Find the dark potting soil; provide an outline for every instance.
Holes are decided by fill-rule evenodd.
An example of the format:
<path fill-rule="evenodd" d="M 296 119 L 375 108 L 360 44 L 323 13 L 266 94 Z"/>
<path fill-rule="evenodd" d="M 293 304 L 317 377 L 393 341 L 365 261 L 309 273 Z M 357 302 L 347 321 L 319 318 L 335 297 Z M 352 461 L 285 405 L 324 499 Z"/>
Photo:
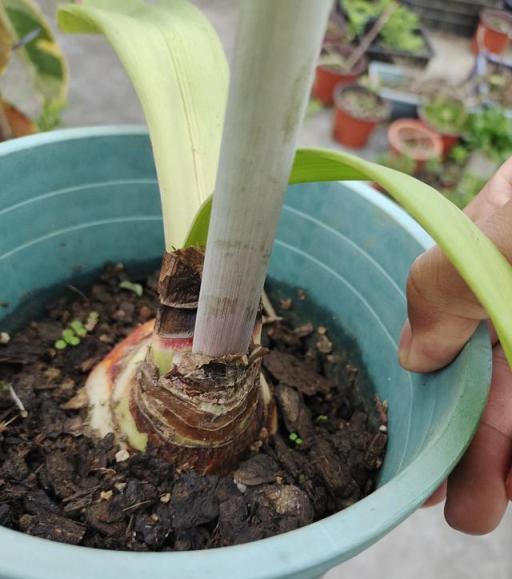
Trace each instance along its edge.
<path fill-rule="evenodd" d="M 155 274 L 133 286 L 122 266 L 107 266 L 91 288 L 84 292 L 68 285 L 67 294 L 47 307 L 46 315 L 14 335 L 0 334 L 0 421 L 0 525 L 43 538 L 89 547 L 141 551 L 179 551 L 239 544 L 295 529 L 343 509 L 372 492 L 387 442 L 385 404 L 362 395 L 361 373 L 334 350 L 326 328 L 309 323 L 292 326 L 285 318 L 293 319 L 294 305 L 292 299 L 282 300 L 276 309 L 286 320 L 271 321 L 265 327 L 265 343 L 270 350 L 264 361 L 265 372 L 275 394 L 279 411 L 279 432 L 268 443 L 256 443 L 238 468 L 229 477 L 203 476 L 194 472 L 178 473 L 161 458 L 153 447 L 144 454 L 129 454 L 115 445 L 112 435 L 98 441 L 86 436 L 86 397 L 82 388 L 90 369 L 136 325 L 154 317 L 157 303 Z M 62 331 L 71 327 L 76 330 L 67 333 L 68 344 L 62 349 Z M 305 295 L 295 292 L 294 299 L 300 301 Z"/>

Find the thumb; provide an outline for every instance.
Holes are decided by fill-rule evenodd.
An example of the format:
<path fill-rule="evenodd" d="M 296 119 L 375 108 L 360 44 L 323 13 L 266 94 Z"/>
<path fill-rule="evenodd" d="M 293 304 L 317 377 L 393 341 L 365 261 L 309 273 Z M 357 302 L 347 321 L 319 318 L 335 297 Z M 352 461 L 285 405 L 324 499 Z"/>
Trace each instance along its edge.
<path fill-rule="evenodd" d="M 411 269 L 407 283 L 408 319 L 403 328 L 400 340 L 399 355 L 401 365 L 408 370 L 419 372 L 433 371 L 447 365 L 457 354 L 474 332 L 480 321 L 487 318 L 486 313 L 468 286 L 437 246 L 418 257 Z M 512 257 L 512 203 L 510 201 L 486 218 L 476 223 L 510 261 Z"/>

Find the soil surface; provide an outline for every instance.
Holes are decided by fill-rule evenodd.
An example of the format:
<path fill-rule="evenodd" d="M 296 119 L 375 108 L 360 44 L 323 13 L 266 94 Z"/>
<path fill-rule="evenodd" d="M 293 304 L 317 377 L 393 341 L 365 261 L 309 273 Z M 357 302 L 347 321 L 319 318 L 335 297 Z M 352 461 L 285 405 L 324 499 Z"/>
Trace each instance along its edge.
<path fill-rule="evenodd" d="M 68 285 L 66 295 L 48 306 L 46 315 L 14 335 L 0 334 L 0 525 L 52 540 L 98 548 L 141 551 L 178 551 L 240 544 L 295 529 L 343 509 L 372 492 L 387 442 L 386 405 L 377 400 L 368 402 L 361 393 L 359 370 L 347 364 L 343 355 L 335 353 L 326 328 L 308 323 L 294 327 L 286 322 L 287 312 L 293 312 L 294 300 L 305 298 L 301 291 L 280 303 L 276 310 L 285 320 L 266 320 L 264 342 L 270 350 L 264 361 L 265 372 L 275 394 L 280 415 L 278 434 L 265 445 L 256 444 L 236 470 L 229 477 L 203 476 L 193 472 L 177 473 L 150 448 L 145 454 L 131 454 L 118 448 L 110 435 L 100 441 L 88 437 L 85 419 L 87 401 L 82 388 L 89 371 L 116 343 L 127 335 L 135 325 L 154 317 L 157 303 L 156 274 L 146 279 L 130 279 L 121 265 L 109 265 L 87 292 Z"/>
<path fill-rule="evenodd" d="M 358 87 L 351 88 L 340 93 L 338 97 L 338 106 L 348 112 L 354 117 L 359 119 L 380 121 L 385 119 L 389 111 L 388 107 L 378 95 L 369 90 Z"/>

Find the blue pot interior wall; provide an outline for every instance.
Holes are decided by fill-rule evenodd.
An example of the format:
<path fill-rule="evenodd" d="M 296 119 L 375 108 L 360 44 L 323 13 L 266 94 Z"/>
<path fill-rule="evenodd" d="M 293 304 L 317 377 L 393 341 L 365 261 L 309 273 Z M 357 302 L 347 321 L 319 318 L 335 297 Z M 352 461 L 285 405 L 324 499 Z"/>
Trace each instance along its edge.
<path fill-rule="evenodd" d="M 404 286 L 409 265 L 422 248 L 421 244 L 382 209 L 369 203 L 361 191 L 366 186 L 335 183 L 295 185 L 288 192 L 270 267 L 270 276 L 277 281 L 304 289 L 309 299 L 321 305 L 328 314 L 327 326 L 340 326 L 360 344 L 364 363 L 380 397 L 389 401 L 390 442 L 381 480 L 382 485 L 409 463 L 432 435 L 443 414 L 453 407 L 458 388 L 447 389 L 427 383 L 433 379 L 410 375 L 399 368 L 396 358 L 398 336 L 405 314 Z M 130 263 L 159 259 L 163 248 L 161 219 L 157 185 L 149 142 L 145 134 L 106 134 L 32 147 L 27 158 L 27 151 L 14 151 L 2 158 L 0 169 L 0 280 L 0 317 L 13 321 L 11 314 L 35 290 L 51 287 L 99 268 L 107 261 Z"/>

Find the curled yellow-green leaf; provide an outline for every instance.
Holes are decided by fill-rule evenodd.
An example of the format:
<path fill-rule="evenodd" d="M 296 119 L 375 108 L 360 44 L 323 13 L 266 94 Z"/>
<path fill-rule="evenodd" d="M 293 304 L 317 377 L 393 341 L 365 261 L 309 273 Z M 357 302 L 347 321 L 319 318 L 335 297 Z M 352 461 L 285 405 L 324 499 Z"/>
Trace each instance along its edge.
<path fill-rule="evenodd" d="M 404 173 L 366 161 L 350 154 L 318 149 L 303 149 L 297 151 L 289 182 L 293 184 L 308 182 L 353 180 L 369 180 L 380 184 L 426 230 L 442 249 L 485 308 L 495 327 L 509 362 L 512 366 L 512 283 L 512 267 L 490 240 L 451 202 L 430 186 Z M 204 204 L 189 233 L 189 244 L 205 245 L 207 239 L 210 202 Z"/>

